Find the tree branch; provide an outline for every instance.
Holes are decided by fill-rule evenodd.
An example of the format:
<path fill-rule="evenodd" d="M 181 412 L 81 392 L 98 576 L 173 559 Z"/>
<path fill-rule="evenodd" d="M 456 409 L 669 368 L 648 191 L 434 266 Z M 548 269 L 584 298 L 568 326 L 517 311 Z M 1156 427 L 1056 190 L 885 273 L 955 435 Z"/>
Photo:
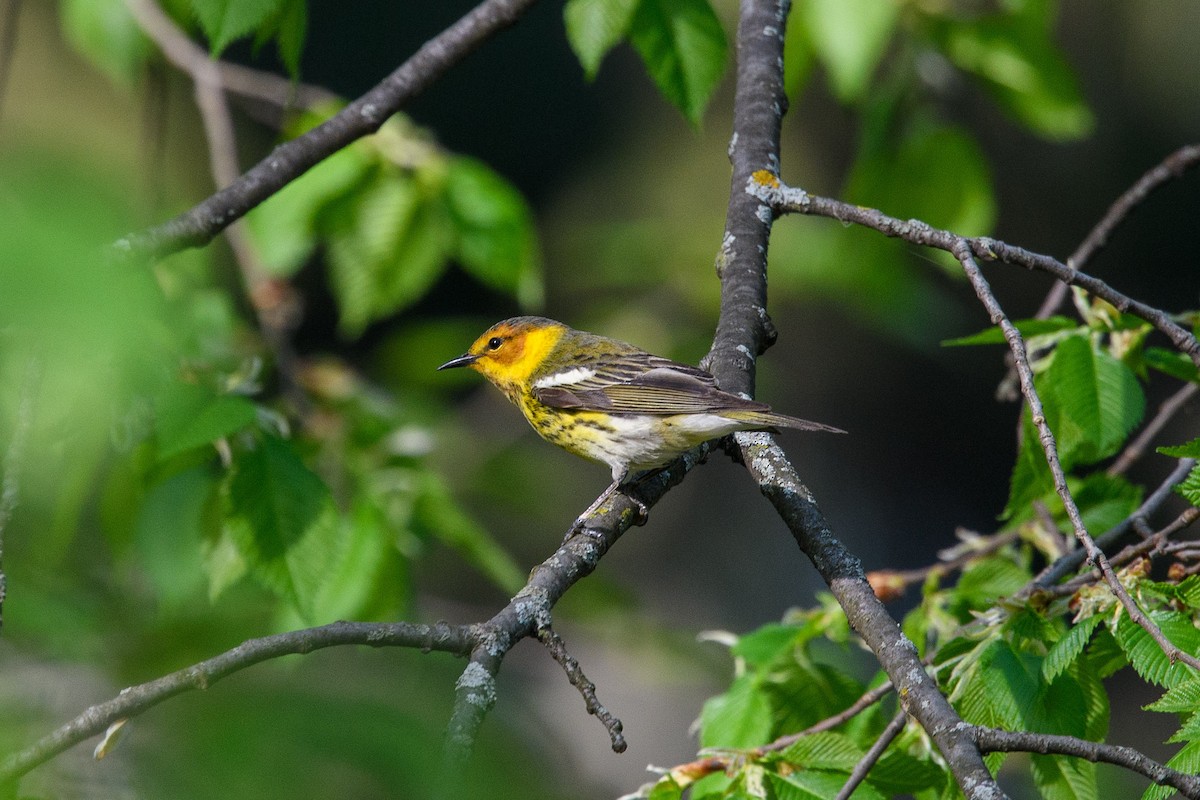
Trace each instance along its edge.
<path fill-rule="evenodd" d="M 170 698 L 187 691 L 208 688 L 222 678 L 258 663 L 286 655 L 303 654 L 338 645 L 366 645 L 374 647 L 402 647 L 464 655 L 474 646 L 478 634 L 472 626 L 426 625 L 407 623 L 370 623 L 337 622 L 327 625 L 249 640 L 224 653 L 150 682 L 125 689 L 117 697 L 86 709 L 74 719 L 23 750 L 9 756 L 0 763 L 0 787 L 14 780 L 40 764 L 85 739 L 102 733 L 111 724 L 140 714 Z"/>
<path fill-rule="evenodd" d="M 987 752 L 1025 752 L 1074 756 L 1094 762 L 1110 763 L 1141 774 L 1157 784 L 1173 787 L 1188 798 L 1200 798 L 1200 776 L 1185 774 L 1152 760 L 1133 748 L 1096 743 L 1074 737 L 1026 732 L 1015 732 L 983 727 L 965 725 L 981 749 Z"/>
<path fill-rule="evenodd" d="M 766 268 L 770 229 L 779 206 L 746 187 L 756 184 L 754 175 L 768 176 L 778 188 L 780 126 L 787 102 L 782 83 L 783 34 L 789 5 L 787 0 L 742 0 L 738 26 L 734 126 L 730 152 L 733 170 L 726 226 L 716 266 L 722 287 L 721 315 L 712 349 L 703 362 L 725 390 L 753 394 L 755 357 L 773 342 L 776 334 L 766 312 Z M 867 643 L 897 687 L 905 709 L 919 721 L 941 750 L 964 793 L 973 800 L 1004 797 L 972 740 L 955 731 L 961 720 L 921 664 L 916 651 L 873 593 L 858 560 L 832 534 L 813 497 L 768 434 L 734 434 L 742 460 L 842 605 L 852 626 Z"/>
<path fill-rule="evenodd" d="M 326 122 L 303 135 L 276 147 L 267 157 L 237 179 L 185 213 L 152 228 L 130 234 L 116 243 L 118 250 L 155 258 L 183 249 L 205 245 L 229 225 L 321 160 L 356 140 L 377 131 L 389 117 L 494 34 L 516 22 L 537 0 L 485 0 L 447 29 L 423 45 L 393 73 Z"/>
<path fill-rule="evenodd" d="M 946 230 L 938 229 L 918 220 L 903 221 L 879 211 L 815 195 L 781 184 L 776 175 L 764 171 L 749 178 L 748 190 L 780 214 L 789 212 L 826 217 L 867 227 L 891 237 L 953 253 L 963 243 L 972 257 L 1001 262 L 1043 272 L 1105 300 L 1122 312 L 1131 313 L 1148 322 L 1166 336 L 1176 348 L 1200 367 L 1200 341 L 1163 311 L 1123 294 L 1099 279 L 1047 256 L 1034 253 L 989 237 L 963 237 Z"/>

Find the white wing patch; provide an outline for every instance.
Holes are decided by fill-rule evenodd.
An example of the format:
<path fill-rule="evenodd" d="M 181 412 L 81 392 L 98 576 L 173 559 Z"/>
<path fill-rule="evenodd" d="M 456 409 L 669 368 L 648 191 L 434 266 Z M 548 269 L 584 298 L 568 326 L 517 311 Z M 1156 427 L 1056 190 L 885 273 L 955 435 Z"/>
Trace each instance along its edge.
<path fill-rule="evenodd" d="M 596 370 L 582 367 L 577 367 L 565 371 L 552 374 L 543 377 L 534 382 L 534 388 L 543 389 L 559 386 L 579 383 L 596 376 Z"/>

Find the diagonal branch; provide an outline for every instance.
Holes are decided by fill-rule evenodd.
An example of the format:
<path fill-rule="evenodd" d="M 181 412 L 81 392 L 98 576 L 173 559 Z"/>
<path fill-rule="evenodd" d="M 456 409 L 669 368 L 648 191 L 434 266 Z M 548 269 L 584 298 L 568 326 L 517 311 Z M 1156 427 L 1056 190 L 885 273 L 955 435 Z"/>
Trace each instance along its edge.
<path fill-rule="evenodd" d="M 739 16 L 733 140 L 730 149 L 733 171 L 725 231 L 716 265 L 722 288 L 721 315 L 712 349 L 703 362 L 727 391 L 753 392 L 755 357 L 773 342 L 775 333 L 766 312 L 766 266 L 771 225 L 779 207 L 748 188 L 756 175 L 776 176 L 779 172 L 779 135 L 786 102 L 782 79 L 783 39 L 789 3 L 785 0 L 743 0 Z M 1005 797 L 989 772 L 975 743 L 957 729 L 962 721 L 922 665 L 915 648 L 875 596 L 858 561 L 831 532 L 815 501 L 782 451 L 767 434 L 735 434 L 735 440 L 744 464 L 837 598 L 851 624 L 875 654 L 897 688 L 905 709 L 918 720 L 937 744 L 965 795 L 973 800 Z"/>
<path fill-rule="evenodd" d="M 393 114 L 497 32 L 515 23 L 537 0 L 486 0 L 423 46 L 388 77 L 320 126 L 275 148 L 272 153 L 234 181 L 188 211 L 153 228 L 129 234 L 116 244 L 119 250 L 154 258 L 187 248 L 203 246 L 237 219 L 326 157 L 359 138 L 375 132 Z"/>
<path fill-rule="evenodd" d="M 1122 293 L 1101 280 L 1052 258 L 988 237 L 964 237 L 917 220 L 901 220 L 879 211 L 808 193 L 782 184 L 774 173 L 764 171 L 751 176 L 746 189 L 778 213 L 796 213 L 826 217 L 871 228 L 888 236 L 953 253 L 963 242 L 972 257 L 1001 262 L 1045 273 L 1103 299 L 1121 311 L 1130 313 L 1148 322 L 1167 337 L 1175 347 L 1200 367 L 1200 341 L 1163 311 Z"/>
<path fill-rule="evenodd" d="M 115 698 L 88 708 L 72 720 L 28 747 L 0 761 L 0 788 L 53 757 L 87 738 L 100 734 L 111 724 L 138 715 L 183 692 L 208 688 L 222 678 L 261 662 L 291 654 L 306 654 L 332 646 L 361 645 L 376 647 L 403 647 L 465 655 L 475 643 L 477 634 L 471 626 L 429 625 L 406 623 L 372 623 L 336 622 L 328 625 L 249 640 L 224 653 L 152 681 L 125 689 Z"/>

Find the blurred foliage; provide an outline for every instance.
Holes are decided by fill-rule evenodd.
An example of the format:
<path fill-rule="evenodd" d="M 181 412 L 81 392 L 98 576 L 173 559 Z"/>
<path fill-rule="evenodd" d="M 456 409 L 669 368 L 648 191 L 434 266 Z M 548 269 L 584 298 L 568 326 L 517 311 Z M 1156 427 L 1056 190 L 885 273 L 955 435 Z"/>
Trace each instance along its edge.
<path fill-rule="evenodd" d="M 288 375 L 255 325 L 227 254 L 214 247 L 145 267 L 116 260 L 109 244 L 141 223 L 137 188 L 104 165 L 27 145 L 6 146 L 0 194 L 0 443 L 29 428 L 19 479 L 20 504 L 3 540 L 8 590 L 3 641 L 46 662 L 87 664 L 115 687 L 153 678 L 267 632 L 338 619 L 417 618 L 424 566 L 449 552 L 498 598 L 524 584 L 524 568 L 459 503 L 434 464 L 435 427 L 465 376 L 433 376 L 434 365 L 459 352 L 485 322 L 461 313 L 472 291 L 509 307 L 538 308 L 545 292 L 534 212 L 498 172 L 397 115 L 375 135 L 332 155 L 247 216 L 253 247 L 272 277 L 332 298 L 341 342 L 323 342 Z M 1052 36 L 1058 6 L 1048 0 L 977 4 L 796 0 L 786 31 L 788 95 L 798 97 L 818 82 L 862 122 L 840 197 L 967 234 L 988 233 L 997 215 L 990 170 L 976 136 L 951 113 L 950 76 L 970 82 L 1022 127 L 1055 142 L 1086 135 L 1092 116 Z M 434 656 L 341 653 L 257 668 L 211 692 L 176 700 L 135 723 L 121 748 L 142 796 L 209 797 L 214 777 L 250 796 L 431 794 L 437 768 L 429 757 L 446 719 L 456 665 Z M 1100 589 L 1026 609 L 1000 602 L 1029 582 L 1036 556 L 1057 553 L 1043 516 L 1065 518 L 1027 420 L 1001 533 L 1019 533 L 1020 544 L 974 558 L 952 586 L 933 573 L 904 628 L 932 659 L 938 678 L 969 720 L 1102 737 L 1109 711 L 1099 680 L 1128 665 L 1146 682 L 1168 690 L 1153 710 L 1187 713 L 1195 681 L 1163 657 Z M 835 603 L 823 596 L 816 607 L 737 639 L 733 683 L 701 711 L 701 745 L 737 753 L 737 769 L 700 778 L 673 771 L 647 792 L 653 797 L 810 797 L 831 797 L 896 709 L 890 698 L 834 730 L 761 754 L 755 748 L 840 710 L 877 682 Z M 1141 423 L 1147 375 L 1197 382 L 1191 360 L 1155 344 L 1145 323 L 1083 297 L 1083 323 L 1064 318 L 1019 323 L 1037 353 L 1037 379 L 1086 522 L 1100 532 L 1119 523 L 1140 503 L 1144 488 L 1098 469 Z M 661 179 L 644 201 L 687 218 L 664 243 L 663 227 L 633 219 L 623 199 L 587 197 L 603 209 L 568 235 L 577 266 L 553 277 L 589 301 L 588 315 L 618 322 L 650 349 L 683 357 L 704 348 L 693 321 L 715 315 L 717 282 L 696 280 L 695 264 L 710 262 L 715 246 L 720 210 L 679 203 L 677 184 Z M 811 220 L 778 226 L 772 245 L 772 290 L 784 299 L 815 291 L 907 342 L 923 347 L 955 323 L 942 275 L 921 269 L 900 242 Z M 726 4 L 701 0 L 567 0 L 564 35 L 591 79 L 610 51 L 627 41 L 659 91 L 697 128 L 727 69 Z M 270 52 L 297 79 L 310 13 L 303 0 L 164 0 L 165 11 L 218 56 L 231 47 Z M 118 85 L 130 88 L 162 61 L 120 0 L 60 0 L 63 36 Z M 455 472 L 488 478 L 480 491 L 496 512 L 525 519 L 550 500 L 526 488 L 559 480 L 552 465 L 518 463 L 500 435 L 485 442 L 472 430 L 453 453 Z M 855 796 L 939 798 L 954 792 L 925 733 L 909 725 Z M 554 797 L 544 770 L 512 769 L 532 759 L 502 721 L 490 727 L 469 786 L 492 797 Z M 1157 582 L 1131 568 L 1124 577 L 1171 636 L 1194 653 L 1195 578 Z M 48 709 L 33 696 L 0 694 L 4 751 L 28 742 L 78 709 Z M 1031 780 L 1049 796 L 1094 797 L 1097 773 L 1086 764 L 1042 756 L 1031 761 Z M 578 615 L 629 612 L 595 577 L 579 590 Z M 1200 764 L 1194 715 L 1179 729 L 1179 768 Z M 282 135 L 296 136 L 329 118 L 336 108 L 297 109 Z M 419 315 L 449 277 L 456 284 L 451 315 Z M 627 296 L 647 296 L 661 310 L 652 321 Z M 658 155 L 628 169 L 670 174 Z M 1200 472 L 1181 487 L 1190 503 L 1200 500 Z M 58 796 L 35 780 L 21 786 L 25 796 Z M 959 343 L 998 342 L 993 330 Z M 1195 442 L 1167 453 L 1195 457 Z"/>

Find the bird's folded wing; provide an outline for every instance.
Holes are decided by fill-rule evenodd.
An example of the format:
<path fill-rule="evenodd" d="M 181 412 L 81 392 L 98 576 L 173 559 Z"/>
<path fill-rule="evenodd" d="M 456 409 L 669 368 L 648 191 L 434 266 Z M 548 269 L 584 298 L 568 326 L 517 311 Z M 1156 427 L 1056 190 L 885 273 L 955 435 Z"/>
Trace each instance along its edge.
<path fill-rule="evenodd" d="M 579 371 L 577 380 L 559 382 L 552 379 L 543 381 L 542 387 L 535 385 L 534 394 L 542 402 L 556 408 L 638 414 L 666 415 L 709 412 L 723 410 L 759 410 L 767 407 L 722 391 L 716 387 L 715 379 L 704 370 L 649 355 L 642 363 L 617 362 Z"/>

